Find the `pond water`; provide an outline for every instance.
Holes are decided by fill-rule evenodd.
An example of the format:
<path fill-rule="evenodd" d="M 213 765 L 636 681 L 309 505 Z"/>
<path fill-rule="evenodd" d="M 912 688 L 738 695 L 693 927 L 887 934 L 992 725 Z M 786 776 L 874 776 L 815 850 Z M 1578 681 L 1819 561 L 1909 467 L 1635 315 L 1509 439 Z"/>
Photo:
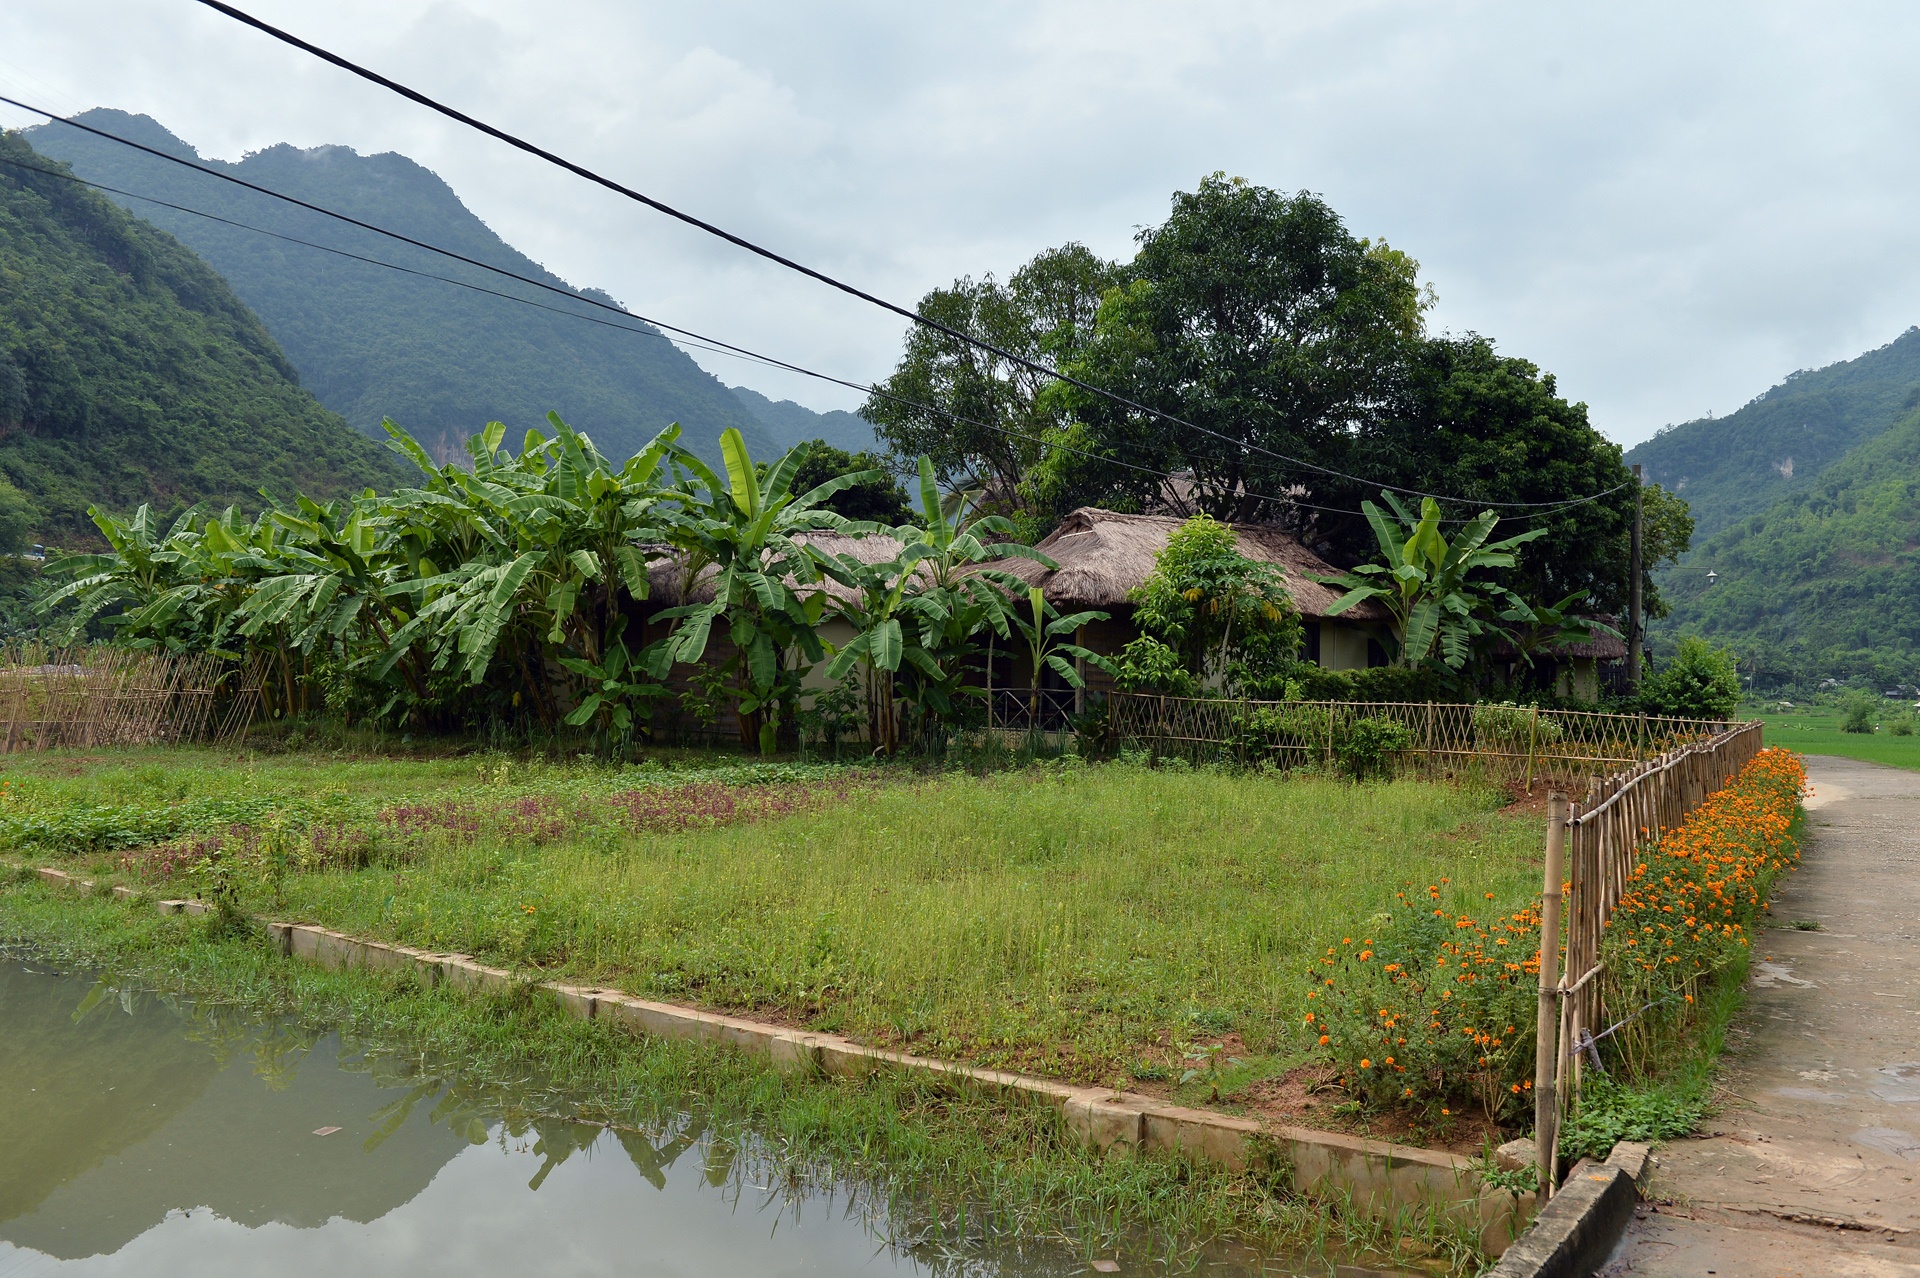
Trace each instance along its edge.
<path fill-rule="evenodd" d="M 1022 1278 L 1094 1272 L 1065 1245 L 1005 1240 L 950 1253 L 889 1238 L 885 1212 L 868 1211 L 859 1186 L 822 1190 L 759 1184 L 752 1162 L 687 1119 L 651 1134 L 528 1116 L 448 1082 L 286 1025 L 120 987 L 48 963 L 0 955 L 0 1276 L 154 1274 L 389 1274 L 853 1275 L 958 1274 Z M 1217 1253 L 1198 1260 L 1206 1274 L 1371 1273 L 1321 1262 L 1293 1265 Z M 1118 1272 L 1160 1272 L 1131 1262 Z"/>

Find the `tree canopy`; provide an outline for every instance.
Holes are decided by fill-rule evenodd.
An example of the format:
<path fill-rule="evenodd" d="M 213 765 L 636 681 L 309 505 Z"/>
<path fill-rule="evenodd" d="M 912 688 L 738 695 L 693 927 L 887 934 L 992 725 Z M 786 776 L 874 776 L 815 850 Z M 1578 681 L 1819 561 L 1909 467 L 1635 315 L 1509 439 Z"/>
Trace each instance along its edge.
<path fill-rule="evenodd" d="M 1584 607 L 1607 612 L 1625 608 L 1633 495 L 1620 450 L 1591 426 L 1585 406 L 1561 397 L 1554 378 L 1526 360 L 1503 355 L 1481 335 L 1429 335 L 1423 318 L 1435 299 L 1412 257 L 1382 242 L 1354 235 L 1326 201 L 1306 191 L 1290 195 L 1216 173 L 1174 198 L 1166 221 L 1141 230 L 1133 260 L 1106 265 L 1075 244 L 1041 254 L 1003 286 L 963 279 L 923 300 L 924 313 L 1055 367 L 1082 386 L 1011 368 L 947 336 L 915 328 L 886 392 L 989 424 L 986 430 L 876 396 L 864 411 L 895 446 L 924 446 L 945 474 L 975 476 L 1036 535 L 1076 505 L 1207 514 L 1218 519 L 1287 523 L 1334 563 L 1357 564 L 1375 545 L 1360 503 L 1384 487 L 1445 496 L 1442 521 L 1461 524 L 1487 508 L 1543 534 L 1520 547 L 1506 583 L 1530 600 L 1557 600 L 1583 591 Z M 1663 609 L 1652 570 L 1685 549 L 1690 524 L 1671 493 L 1649 492 L 1646 598 L 1651 615 Z"/>

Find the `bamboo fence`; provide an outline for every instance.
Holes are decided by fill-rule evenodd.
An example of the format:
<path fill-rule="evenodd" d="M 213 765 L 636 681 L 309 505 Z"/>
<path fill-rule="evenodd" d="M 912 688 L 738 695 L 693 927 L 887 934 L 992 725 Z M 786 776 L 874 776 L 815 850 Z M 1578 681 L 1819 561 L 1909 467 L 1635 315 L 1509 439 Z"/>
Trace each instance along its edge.
<path fill-rule="evenodd" d="M 1568 785 L 1628 769 L 1690 743 L 1711 738 L 1726 726 L 1718 721 L 1544 709 L 1529 706 L 1435 703 L 1268 702 L 1203 699 L 1116 692 L 1108 697 L 1110 738 L 1120 745 L 1194 755 L 1227 752 L 1244 761 L 1266 758 L 1284 766 L 1333 765 L 1355 725 L 1368 720 L 1389 722 L 1405 729 L 1407 744 L 1395 753 L 1398 766 L 1413 766 L 1431 775 L 1473 772 L 1490 779 L 1520 779 L 1530 790 L 1537 781 Z"/>
<path fill-rule="evenodd" d="M 1558 916 L 1564 908 L 1564 973 L 1556 976 L 1557 946 L 1543 943 L 1536 1071 L 1536 1131 L 1543 1174 L 1552 1168 L 1560 1117 L 1570 1091 L 1579 1088 L 1582 1058 L 1606 1019 L 1600 978 L 1603 973 L 1602 941 L 1608 920 L 1625 891 L 1640 852 L 1677 827 L 1713 793 L 1727 784 L 1762 749 L 1762 723 L 1719 724 L 1716 733 L 1590 783 L 1583 802 L 1569 805 L 1558 793 L 1550 801 L 1543 903 L 1543 938 L 1561 935 Z"/>
<path fill-rule="evenodd" d="M 5 723 L 4 753 L 235 738 L 249 727 L 258 697 L 258 682 L 226 660 L 206 654 L 174 655 L 101 646 L 57 649 L 25 644 L 0 654 L 0 719 Z"/>

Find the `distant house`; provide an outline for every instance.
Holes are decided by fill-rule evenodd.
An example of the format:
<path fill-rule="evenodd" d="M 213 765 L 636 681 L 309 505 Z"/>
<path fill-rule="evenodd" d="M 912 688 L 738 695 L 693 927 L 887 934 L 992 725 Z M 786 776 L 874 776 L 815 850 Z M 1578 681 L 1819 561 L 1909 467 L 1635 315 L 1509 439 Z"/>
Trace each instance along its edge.
<path fill-rule="evenodd" d="M 1032 561 L 1010 560 L 999 566 L 1041 589 L 1049 602 L 1064 613 L 1095 609 L 1109 613 L 1111 620 L 1082 627 L 1078 642 L 1089 650 L 1111 657 L 1138 635 L 1131 595 L 1155 569 L 1158 554 L 1185 520 L 1174 516 L 1125 514 L 1085 506 L 1073 512 L 1035 548 L 1059 565 L 1051 571 Z M 1379 638 L 1389 630 L 1389 613 L 1375 601 L 1365 601 L 1333 617 L 1327 611 L 1344 592 L 1313 580 L 1315 576 L 1334 576 L 1338 571 L 1302 545 L 1294 534 L 1273 525 L 1233 524 L 1239 550 L 1245 557 L 1279 567 L 1306 629 L 1303 657 L 1331 670 L 1360 669 L 1387 664 L 1388 658 Z M 1090 691 L 1105 692 L 1114 686 L 1111 677 L 1093 668 L 1082 670 Z M 1010 674 L 1019 681 L 1027 680 L 1023 669 Z"/>
<path fill-rule="evenodd" d="M 1617 635 L 1596 632 L 1590 639 L 1556 644 L 1534 653 L 1535 667 L 1551 666 L 1546 678 L 1535 677 L 1556 695 L 1584 701 L 1597 701 L 1607 668 L 1618 666 L 1628 654 L 1625 640 Z M 1510 684 L 1518 684 L 1528 676 L 1527 668 L 1513 644 L 1502 641 L 1493 648 L 1491 656 L 1497 672 Z M 1586 619 L 1618 630 L 1619 619 L 1612 616 L 1593 615 Z"/>

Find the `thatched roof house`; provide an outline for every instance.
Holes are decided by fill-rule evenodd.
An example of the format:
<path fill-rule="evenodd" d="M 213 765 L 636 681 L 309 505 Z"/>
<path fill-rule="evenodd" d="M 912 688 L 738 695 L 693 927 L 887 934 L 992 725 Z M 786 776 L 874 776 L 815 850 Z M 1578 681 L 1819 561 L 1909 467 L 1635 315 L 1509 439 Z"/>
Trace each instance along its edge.
<path fill-rule="evenodd" d="M 1052 571 L 1033 561 L 1009 560 L 998 566 L 1043 589 L 1048 600 L 1064 612 L 1094 609 L 1110 613 L 1112 621 L 1083 628 L 1081 644 L 1105 655 L 1116 652 L 1139 633 L 1132 621 L 1131 593 L 1150 576 L 1172 533 L 1186 521 L 1175 516 L 1126 514 L 1085 506 L 1073 512 L 1035 548 L 1059 565 Z M 1335 670 L 1385 664 L 1386 656 L 1376 636 L 1390 621 L 1385 608 L 1369 600 L 1331 618 L 1326 613 L 1343 592 L 1314 580 L 1338 571 L 1302 545 L 1292 533 L 1272 525 L 1232 524 L 1240 554 L 1281 569 L 1287 587 L 1306 625 L 1306 658 Z M 1088 676 L 1099 684 L 1096 671 Z"/>
<path fill-rule="evenodd" d="M 1126 514 L 1085 506 L 1072 512 L 1036 549 L 1060 565 L 1053 571 L 1031 561 L 1012 560 L 1000 565 L 1030 583 L 1042 586 L 1048 600 L 1064 611 L 1131 607 L 1130 595 L 1154 571 L 1157 557 L 1184 520 L 1175 516 Z M 1234 524 L 1239 552 L 1254 561 L 1275 565 L 1283 571 L 1289 592 L 1304 619 L 1322 619 L 1343 592 L 1315 581 L 1314 576 L 1333 576 L 1339 571 L 1303 546 L 1294 535 L 1273 525 Z M 1385 623 L 1387 612 L 1369 600 L 1340 615 L 1353 623 Z"/>

